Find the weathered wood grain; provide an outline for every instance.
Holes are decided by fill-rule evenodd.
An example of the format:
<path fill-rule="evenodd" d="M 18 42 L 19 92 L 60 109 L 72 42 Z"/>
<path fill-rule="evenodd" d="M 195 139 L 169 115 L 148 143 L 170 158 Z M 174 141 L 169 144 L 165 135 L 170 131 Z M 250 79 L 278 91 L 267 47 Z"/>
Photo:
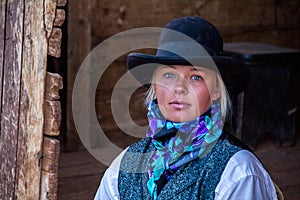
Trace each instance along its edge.
<path fill-rule="evenodd" d="M 54 21 L 54 26 L 62 26 L 65 20 L 65 10 L 61 9 L 58 9 L 57 8 L 56 13 Z"/>
<path fill-rule="evenodd" d="M 67 78 L 68 82 L 67 89 L 67 95 L 71 98 L 67 98 L 67 129 L 72 132 L 67 131 L 67 150 L 73 150 L 84 149 L 76 131 L 75 126 L 73 119 L 72 106 L 72 99 L 73 87 L 76 75 L 79 68 L 81 64 L 85 58 L 91 50 L 92 43 L 91 22 L 91 17 L 86 14 L 91 12 L 91 0 L 79 0 L 75 1 L 69 1 L 68 4 L 68 24 L 69 30 L 72 34 L 68 34 L 68 66 L 72 66 L 72 70 L 68 71 Z M 89 84 L 85 84 L 83 90 L 89 91 Z"/>
<path fill-rule="evenodd" d="M 44 171 L 42 171 L 41 189 L 41 195 L 40 199 L 45 200 L 56 200 L 57 198 L 58 192 L 58 175 L 57 173 L 53 173 Z"/>
<path fill-rule="evenodd" d="M 5 30 L 6 12 L 6 3 L 5 1 L 1 1 L 0 6 L 0 66 L 3 66 L 4 58 L 5 38 Z M 0 80 L 2 80 L 3 74 L 3 67 L 0 67 Z M 2 81 L 0 81 L 0 99 L 2 99 Z M 2 106 L 2 105 L 0 102 L 0 111 Z M 1 124 L 0 126 L 1 128 Z"/>
<path fill-rule="evenodd" d="M 49 38 L 52 32 L 53 28 L 54 20 L 56 16 L 56 12 L 57 0 L 45 0 L 45 6 L 44 4 L 45 14 L 45 27 L 47 34 L 47 38 Z"/>
<path fill-rule="evenodd" d="M 56 139 L 48 137 L 44 137 L 43 146 L 43 153 L 42 166 L 42 170 L 52 173 L 58 173 L 59 158 L 60 152 L 60 141 Z"/>
<path fill-rule="evenodd" d="M 3 67 L 3 72 L 2 99 L 1 122 L 0 147 L 0 163 L 1 167 L 0 172 L 0 199 L 14 199 L 14 191 L 15 187 L 17 158 L 16 159 L 18 144 L 19 119 L 20 95 L 20 82 L 22 59 L 23 28 L 23 19 L 24 1 L 12 0 L 10 1 L 2 2 L 1 5 L 6 7 L 5 15 L 6 15 L 5 21 L 5 38 L 3 46 L 4 47 L 4 58 L 1 64 Z M 3 6 L 0 11 L 4 11 Z M 2 12 L 0 16 L 4 16 Z"/>
<path fill-rule="evenodd" d="M 46 100 L 44 103 L 45 125 L 44 123 L 44 134 L 51 136 L 58 136 L 60 132 L 61 120 L 61 105 L 60 101 L 52 101 Z"/>
<path fill-rule="evenodd" d="M 58 5 L 59 7 L 63 7 L 66 6 L 67 2 L 67 0 L 56 0 L 58 1 Z"/>
<path fill-rule="evenodd" d="M 17 176 L 15 182 L 16 186 L 15 195 L 15 199 L 40 199 L 41 162 L 43 134 L 44 116 L 43 109 L 46 79 L 47 57 L 47 41 L 45 29 L 40 27 L 44 27 L 44 0 L 25 0 L 24 17 L 23 21 L 24 23 L 23 45 L 22 60 L 22 75 L 19 79 L 21 80 L 20 107 L 18 143 L 17 160 Z"/>
<path fill-rule="evenodd" d="M 53 33 L 52 28 L 54 20 L 53 11 L 56 7 L 56 0 L 12 0 L 8 1 L 1 1 L 0 8 L 0 46 L 1 54 L 0 52 L 1 103 L 0 163 L 1 167 L 0 178 L 0 199 L 43 199 L 48 193 L 41 192 L 41 169 L 42 147 L 44 127 L 44 106 L 46 77 L 48 44 L 47 39 L 47 33 Z M 56 175 L 48 176 L 48 180 L 53 180 L 57 183 L 57 172 Z M 54 196 L 57 194 L 57 190 L 50 194 Z M 49 184 L 48 188 L 58 186 Z M 53 169 L 57 171 L 57 158 L 56 165 Z M 56 107 L 60 112 L 60 104 Z M 60 150 L 55 149 L 57 155 Z M 58 82 L 57 88 L 61 87 Z"/>
<path fill-rule="evenodd" d="M 58 58 L 61 56 L 61 46 L 62 34 L 62 30 L 59 28 L 53 28 L 53 29 L 49 38 L 48 43 L 48 54 L 51 56 Z"/>
<path fill-rule="evenodd" d="M 48 100 L 58 100 L 60 99 L 59 90 L 61 90 L 63 87 L 63 81 L 62 76 L 56 73 L 53 73 L 47 72 L 46 85 L 46 94 L 45 99 Z"/>

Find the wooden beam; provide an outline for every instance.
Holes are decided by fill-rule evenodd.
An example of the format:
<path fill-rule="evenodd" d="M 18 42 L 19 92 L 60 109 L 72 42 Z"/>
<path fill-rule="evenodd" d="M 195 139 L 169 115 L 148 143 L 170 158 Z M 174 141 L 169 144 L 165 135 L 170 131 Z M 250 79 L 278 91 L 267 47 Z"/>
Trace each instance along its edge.
<path fill-rule="evenodd" d="M 41 195 L 40 199 L 45 200 L 56 200 L 58 195 L 58 175 L 57 173 L 53 173 L 44 171 L 42 171 L 41 189 Z"/>
<path fill-rule="evenodd" d="M 45 99 L 48 100 L 58 100 L 60 99 L 59 90 L 61 90 L 63 87 L 63 81 L 62 77 L 58 74 L 57 73 L 53 73 L 47 72 L 46 85 L 46 95 Z"/>
<path fill-rule="evenodd" d="M 6 12 L 6 2 L 4 1 L 3 0 L 0 4 L 0 66 L 3 66 L 4 62 L 4 58 L 5 40 L 5 30 Z M 2 80 L 3 76 L 3 67 L 0 67 L 0 80 Z M 0 99 L 2 99 L 2 81 L 0 81 Z M 0 102 L 0 111 L 2 106 L 2 105 Z"/>
<path fill-rule="evenodd" d="M 48 137 L 44 137 L 43 148 L 43 149 L 42 170 L 52 173 L 57 173 L 58 171 L 59 161 L 60 145 L 60 141 L 56 139 Z"/>
<path fill-rule="evenodd" d="M 41 167 L 42 147 L 43 137 L 44 115 L 43 109 L 46 79 L 47 59 L 47 44 L 46 31 L 44 25 L 44 0 L 24 0 L 19 2 L 25 2 L 23 23 L 24 21 L 24 30 L 22 46 L 22 76 L 18 78 L 21 80 L 20 106 L 19 129 L 17 144 L 18 144 L 17 159 L 17 164 L 15 186 L 15 199 L 40 199 Z"/>
<path fill-rule="evenodd" d="M 49 38 L 48 45 L 48 54 L 51 56 L 58 58 L 61 56 L 61 46 L 62 34 L 62 30 L 59 28 L 53 28 L 53 29 Z"/>
<path fill-rule="evenodd" d="M 54 26 L 62 26 L 65 20 L 65 10 L 61 9 L 58 9 L 57 8 L 55 17 L 54 22 Z"/>
<path fill-rule="evenodd" d="M 44 104 L 45 114 L 44 135 L 45 134 L 51 136 L 58 136 L 60 132 L 61 118 L 61 105 L 60 101 L 52 101 L 46 100 Z"/>
<path fill-rule="evenodd" d="M 53 25 L 56 13 L 57 0 L 45 0 L 45 17 L 44 16 L 45 22 L 45 27 L 47 34 L 47 38 L 49 38 L 51 34 L 53 29 Z"/>
<path fill-rule="evenodd" d="M 4 25 L 5 39 L 2 44 L 4 59 L 0 65 L 3 67 L 3 71 L 2 100 L 0 140 L 0 164 L 1 168 L 0 173 L 0 199 L 14 199 L 14 193 L 17 169 L 16 170 L 17 160 L 16 156 L 17 154 L 18 142 L 19 120 L 20 94 L 22 55 L 23 31 L 24 24 L 23 21 L 23 11 L 25 6 L 23 1 L 15 0 L 8 1 L 1 1 L 1 11 L 5 11 L 5 25 L 1 24 L 2 29 Z"/>
<path fill-rule="evenodd" d="M 67 0 L 56 0 L 58 1 L 58 5 L 59 7 L 63 7 L 67 4 Z"/>

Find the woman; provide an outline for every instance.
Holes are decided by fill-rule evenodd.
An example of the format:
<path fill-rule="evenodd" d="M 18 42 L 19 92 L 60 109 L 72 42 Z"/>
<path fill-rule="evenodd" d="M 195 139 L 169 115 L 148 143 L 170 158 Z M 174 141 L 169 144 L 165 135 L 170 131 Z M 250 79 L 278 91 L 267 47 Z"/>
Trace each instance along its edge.
<path fill-rule="evenodd" d="M 129 55 L 127 59 L 127 65 L 133 76 L 143 84 L 150 83 L 145 102 L 148 107 L 149 128 L 145 138 L 127 148 L 113 163 L 107 170 L 103 177 L 95 199 L 230 199 L 277 199 L 276 192 L 273 182 L 261 163 L 249 149 L 224 131 L 223 127 L 227 113 L 230 113 L 230 99 L 226 89 L 232 96 L 243 90 L 249 80 L 249 73 L 243 63 L 237 60 L 222 56 L 223 42 L 218 30 L 210 23 L 198 17 L 185 17 L 176 19 L 167 24 L 161 33 L 158 49 L 155 55 L 135 53 Z"/>

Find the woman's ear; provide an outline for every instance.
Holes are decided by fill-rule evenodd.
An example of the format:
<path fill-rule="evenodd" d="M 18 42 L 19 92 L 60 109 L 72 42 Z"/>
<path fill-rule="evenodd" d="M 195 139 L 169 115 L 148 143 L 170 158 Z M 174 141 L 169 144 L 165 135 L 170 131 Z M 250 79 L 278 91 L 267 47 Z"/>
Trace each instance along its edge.
<path fill-rule="evenodd" d="M 216 92 L 215 90 L 211 96 L 211 100 L 214 101 L 218 100 L 220 98 L 221 94 L 222 93 L 218 90 L 216 90 Z"/>

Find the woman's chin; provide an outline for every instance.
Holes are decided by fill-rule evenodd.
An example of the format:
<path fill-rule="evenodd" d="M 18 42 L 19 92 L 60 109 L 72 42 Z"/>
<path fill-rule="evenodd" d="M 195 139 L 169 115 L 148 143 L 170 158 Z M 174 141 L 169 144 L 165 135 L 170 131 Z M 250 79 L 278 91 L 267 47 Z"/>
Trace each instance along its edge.
<path fill-rule="evenodd" d="M 185 113 L 181 112 L 179 113 L 174 113 L 170 114 L 166 117 L 169 121 L 176 122 L 185 122 L 190 121 L 198 117 L 199 115 L 189 113 L 191 112 Z"/>

